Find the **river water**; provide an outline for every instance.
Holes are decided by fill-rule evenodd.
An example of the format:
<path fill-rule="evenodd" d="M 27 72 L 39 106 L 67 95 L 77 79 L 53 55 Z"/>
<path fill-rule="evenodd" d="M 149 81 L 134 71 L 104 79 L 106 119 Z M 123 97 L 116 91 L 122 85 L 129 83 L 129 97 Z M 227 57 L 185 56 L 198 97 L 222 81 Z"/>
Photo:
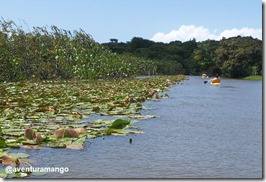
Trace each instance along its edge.
<path fill-rule="evenodd" d="M 134 125 L 140 127 L 144 134 L 123 136 L 106 136 L 104 140 L 102 138 L 88 139 L 91 143 L 86 142 L 84 149 L 79 151 L 68 149 L 51 149 L 31 150 L 21 149 L 18 151 L 29 153 L 31 159 L 37 161 L 35 166 L 50 167 L 69 167 L 69 172 L 64 174 L 56 173 L 51 173 L 41 176 L 31 176 L 31 178 L 141 178 L 262 178 L 262 81 L 251 81 L 232 79 L 223 79 L 221 86 L 212 86 L 208 84 L 203 84 L 204 80 L 199 77 L 189 75 L 188 79 L 181 84 L 172 86 L 167 93 L 171 98 L 151 101 L 143 103 L 144 106 L 154 108 L 153 110 L 143 110 L 141 114 L 157 115 L 157 118 L 143 120 Z M 132 138 L 132 144 L 129 143 L 129 138 Z"/>

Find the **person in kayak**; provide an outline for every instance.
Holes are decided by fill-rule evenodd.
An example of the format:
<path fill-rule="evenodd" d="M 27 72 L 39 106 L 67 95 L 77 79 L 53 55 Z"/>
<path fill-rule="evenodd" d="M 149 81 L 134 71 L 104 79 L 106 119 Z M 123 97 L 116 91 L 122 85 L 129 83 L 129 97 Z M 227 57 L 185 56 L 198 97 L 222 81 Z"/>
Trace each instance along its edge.
<path fill-rule="evenodd" d="M 215 75 L 217 76 L 210 81 L 213 83 L 220 83 L 221 79 L 220 81 L 220 76 L 219 75 Z"/>

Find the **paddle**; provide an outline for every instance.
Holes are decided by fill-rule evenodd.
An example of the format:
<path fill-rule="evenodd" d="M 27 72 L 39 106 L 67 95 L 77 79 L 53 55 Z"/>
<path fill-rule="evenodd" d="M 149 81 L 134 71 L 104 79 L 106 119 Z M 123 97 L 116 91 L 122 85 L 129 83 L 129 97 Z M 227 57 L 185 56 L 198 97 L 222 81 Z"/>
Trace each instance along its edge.
<path fill-rule="evenodd" d="M 213 80 L 211 79 L 207 81 L 206 79 L 203 83 L 206 84 L 211 81 Z"/>

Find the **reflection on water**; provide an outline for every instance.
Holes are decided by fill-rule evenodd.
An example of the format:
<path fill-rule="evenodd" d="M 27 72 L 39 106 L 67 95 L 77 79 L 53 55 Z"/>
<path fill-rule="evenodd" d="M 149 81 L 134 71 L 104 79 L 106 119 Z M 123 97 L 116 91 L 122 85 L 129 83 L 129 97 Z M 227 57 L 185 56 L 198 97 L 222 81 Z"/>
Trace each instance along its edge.
<path fill-rule="evenodd" d="M 174 86 L 168 92 L 171 98 L 152 101 L 144 103 L 145 106 L 154 108 L 156 110 L 142 110 L 142 114 L 158 115 L 160 117 L 141 121 L 134 124 L 142 129 L 145 133 L 141 135 L 113 136 L 103 138 L 90 139 L 85 144 L 84 150 L 78 151 L 67 149 L 52 149 L 32 150 L 20 149 L 21 153 L 25 151 L 29 153 L 32 160 L 36 161 L 35 166 L 50 166 L 69 167 L 69 172 L 64 174 L 51 173 L 43 176 L 37 176 L 43 178 L 262 178 L 262 81 L 226 80 L 222 80 L 221 86 L 212 86 L 208 84 L 203 84 L 203 78 L 190 76 L 190 79 L 182 84 Z M 132 144 L 129 143 L 129 138 L 132 138 Z"/>

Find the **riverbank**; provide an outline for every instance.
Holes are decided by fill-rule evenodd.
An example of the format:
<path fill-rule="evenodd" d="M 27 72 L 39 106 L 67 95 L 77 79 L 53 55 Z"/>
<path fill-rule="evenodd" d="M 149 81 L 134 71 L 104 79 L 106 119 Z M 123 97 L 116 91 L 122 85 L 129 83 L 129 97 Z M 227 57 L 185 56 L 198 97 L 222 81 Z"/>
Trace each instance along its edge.
<path fill-rule="evenodd" d="M 250 76 L 243 78 L 246 80 L 262 80 L 262 76 L 260 75 L 256 75 L 254 76 Z"/>

